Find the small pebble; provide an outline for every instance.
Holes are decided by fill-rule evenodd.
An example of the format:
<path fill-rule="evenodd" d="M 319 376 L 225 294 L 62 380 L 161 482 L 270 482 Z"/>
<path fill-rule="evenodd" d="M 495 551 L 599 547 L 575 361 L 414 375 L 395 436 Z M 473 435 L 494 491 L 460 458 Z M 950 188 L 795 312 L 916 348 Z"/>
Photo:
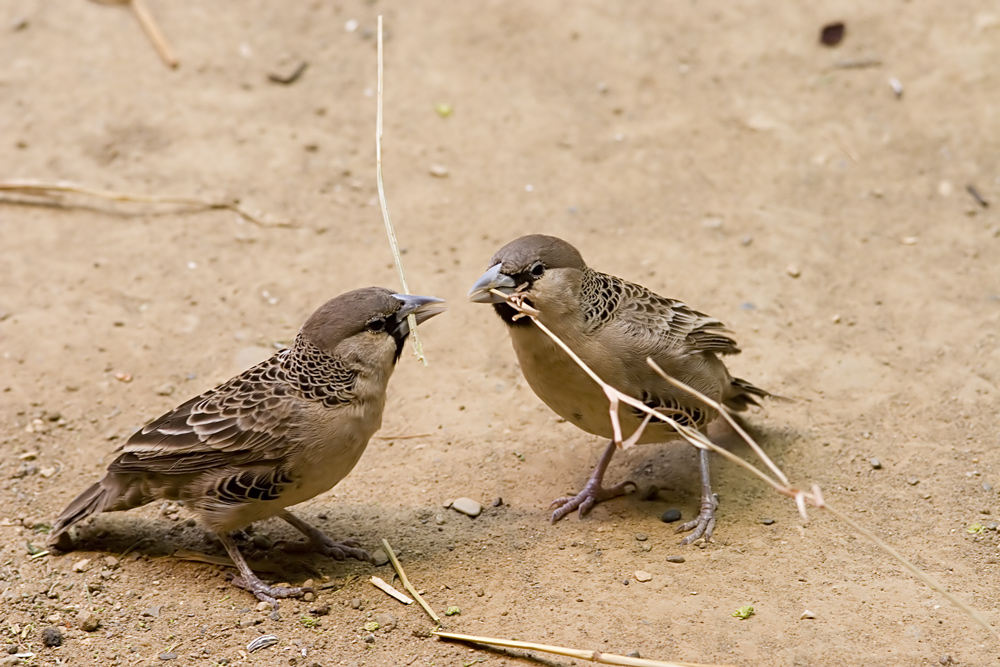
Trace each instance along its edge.
<path fill-rule="evenodd" d="M 364 641 L 367 643 L 373 643 L 375 642 L 375 638 L 373 634 L 368 634 L 364 637 Z"/>
<path fill-rule="evenodd" d="M 88 570 L 90 566 L 91 559 L 86 558 L 80 560 L 73 564 L 72 569 L 75 572 L 84 572 Z"/>
<path fill-rule="evenodd" d="M 761 519 L 760 523 L 764 525 L 772 525 L 775 523 L 775 519 L 771 518 L 765 518 Z"/>
<path fill-rule="evenodd" d="M 668 523 L 672 523 L 677 521 L 681 519 L 682 515 L 680 509 L 672 508 L 665 511 L 661 516 L 661 521 Z"/>
<path fill-rule="evenodd" d="M 316 597 L 314 593 L 312 592 L 307 592 L 303 594 L 302 600 L 305 602 L 311 602 L 315 601 Z"/>
<path fill-rule="evenodd" d="M 56 647 L 62 645 L 63 639 L 62 631 L 56 627 L 48 627 L 43 629 L 41 635 L 43 645 L 47 647 Z"/>
<path fill-rule="evenodd" d="M 265 634 L 248 643 L 246 648 L 249 653 L 277 644 L 280 640 L 275 635 Z"/>
<path fill-rule="evenodd" d="M 396 628 L 398 624 L 398 620 L 393 615 L 385 613 L 383 614 L 379 614 L 375 616 L 375 621 L 379 624 L 380 628 L 386 632 L 390 632 Z"/>
<path fill-rule="evenodd" d="M 949 665 L 953 664 L 953 658 L 948 654 L 940 656 L 939 660 L 940 664 L 945 665 Z"/>
<path fill-rule="evenodd" d="M 443 515 L 438 513 L 435 517 L 435 524 L 439 526 L 443 525 L 445 524 L 445 520 Z"/>
<path fill-rule="evenodd" d="M 178 653 L 174 652 L 166 652 L 158 655 L 159 660 L 167 661 L 176 659 L 178 657 Z"/>
<path fill-rule="evenodd" d="M 503 501 L 502 497 L 497 497 L 492 503 L 493 508 L 494 507 L 499 507 L 503 505 Z"/>
<path fill-rule="evenodd" d="M 390 562 L 387 554 L 383 549 L 379 549 L 371 554 L 372 556 L 373 564 L 376 566 L 382 566 L 387 564 Z"/>
<path fill-rule="evenodd" d="M 260 601 L 256 607 L 256 611 L 261 612 L 268 612 L 272 609 L 272 605 L 268 602 L 264 601 Z"/>
<path fill-rule="evenodd" d="M 787 275 L 793 278 L 797 278 L 800 277 L 801 273 L 800 269 L 794 265 L 790 265 L 786 267 L 786 271 Z"/>
<path fill-rule="evenodd" d="M 354 598 L 350 600 L 349 606 L 353 609 L 360 609 L 362 602 L 359 598 Z"/>
<path fill-rule="evenodd" d="M 331 610 L 330 604 L 325 604 L 310 610 L 309 613 L 315 616 L 325 616 L 329 614 Z"/>
<path fill-rule="evenodd" d="M 638 541 L 642 542 L 647 540 L 648 536 L 647 535 L 642 533 L 639 533 L 635 535 L 635 539 Z"/>
<path fill-rule="evenodd" d="M 666 557 L 666 562 L 677 563 L 681 563 L 685 562 L 685 557 L 678 555 L 672 555 Z"/>
<path fill-rule="evenodd" d="M 478 502 L 472 499 L 464 497 L 460 497 L 453 501 L 451 508 L 459 512 L 467 515 L 471 517 L 477 517 L 482 511 L 482 505 Z"/>
<path fill-rule="evenodd" d="M 870 460 L 870 464 L 872 468 L 877 470 L 882 468 L 882 464 L 880 460 L 877 458 L 873 458 L 871 459 Z"/>
<path fill-rule="evenodd" d="M 645 571 L 641 570 L 637 570 L 634 574 L 637 581 L 642 582 L 647 582 L 652 579 L 652 575 Z"/>
<path fill-rule="evenodd" d="M 439 164 L 435 164 L 430 167 L 429 174 L 437 178 L 444 178 L 449 175 L 449 171 L 447 167 Z"/>
<path fill-rule="evenodd" d="M 87 632 L 94 632 L 101 626 L 101 619 L 96 614 L 90 613 L 80 621 L 80 629 L 81 629 Z"/>
<path fill-rule="evenodd" d="M 910 476 L 912 477 L 908 477 L 906 481 L 908 485 L 914 486 L 918 484 L 920 480 L 916 477 Z"/>
<path fill-rule="evenodd" d="M 630 652 L 627 655 L 627 657 L 636 658 L 641 658 L 641 655 L 639 651 L 635 650 Z"/>
<path fill-rule="evenodd" d="M 11 644 L 6 647 L 7 653 L 12 655 L 18 653 L 19 651 L 19 646 L 16 644 Z"/>
<path fill-rule="evenodd" d="M 151 617 L 155 618 L 160 616 L 162 609 L 162 605 L 154 605 L 142 611 L 140 615 L 144 617 Z"/>
<path fill-rule="evenodd" d="M 982 485 L 982 489 L 987 492 L 993 490 L 993 485 L 989 482 L 983 482 Z"/>

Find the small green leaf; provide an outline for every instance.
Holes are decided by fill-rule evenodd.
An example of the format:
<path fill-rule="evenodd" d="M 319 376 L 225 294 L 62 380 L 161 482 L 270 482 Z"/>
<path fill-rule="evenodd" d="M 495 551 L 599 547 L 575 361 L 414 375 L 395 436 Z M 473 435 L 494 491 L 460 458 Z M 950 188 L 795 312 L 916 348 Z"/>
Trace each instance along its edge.
<path fill-rule="evenodd" d="M 739 608 L 735 610 L 732 614 L 732 616 L 740 619 L 741 620 L 745 620 L 754 615 L 755 611 L 753 606 L 748 605 Z"/>
<path fill-rule="evenodd" d="M 307 628 L 312 628 L 316 627 L 319 623 L 319 619 L 315 617 L 302 614 L 300 617 L 300 621 L 303 626 Z"/>
<path fill-rule="evenodd" d="M 370 621 L 364 624 L 363 629 L 369 632 L 374 632 L 380 628 L 380 624 L 375 621 Z"/>
<path fill-rule="evenodd" d="M 450 606 L 446 611 L 446 616 L 461 615 L 461 609 L 456 606 Z"/>
<path fill-rule="evenodd" d="M 978 523 L 974 523 L 967 527 L 966 531 L 968 534 L 972 534 L 976 535 L 984 533 L 986 531 L 986 527 L 983 525 Z"/>
<path fill-rule="evenodd" d="M 446 118 L 452 114 L 454 110 L 451 104 L 445 102 L 441 102 L 435 105 L 435 110 L 441 117 Z"/>

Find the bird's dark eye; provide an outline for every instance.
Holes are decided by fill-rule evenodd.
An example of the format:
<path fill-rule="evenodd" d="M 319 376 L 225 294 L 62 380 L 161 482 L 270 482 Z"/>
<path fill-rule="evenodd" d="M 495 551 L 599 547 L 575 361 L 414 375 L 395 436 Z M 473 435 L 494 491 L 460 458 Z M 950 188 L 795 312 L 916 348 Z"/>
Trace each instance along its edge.
<path fill-rule="evenodd" d="M 530 271 L 531 275 L 536 278 L 541 277 L 545 271 L 545 266 L 541 262 L 537 262 L 531 266 Z"/>
<path fill-rule="evenodd" d="M 383 318 L 377 318 L 368 322 L 367 327 L 368 331 L 375 333 L 381 332 L 386 329 L 386 320 Z"/>

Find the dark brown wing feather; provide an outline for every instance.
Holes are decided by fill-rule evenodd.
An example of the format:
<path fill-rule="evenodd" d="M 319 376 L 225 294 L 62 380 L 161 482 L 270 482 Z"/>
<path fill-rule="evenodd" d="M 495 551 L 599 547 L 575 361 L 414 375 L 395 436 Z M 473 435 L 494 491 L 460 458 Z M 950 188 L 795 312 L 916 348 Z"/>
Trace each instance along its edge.
<path fill-rule="evenodd" d="M 136 433 L 121 448 L 121 454 L 109 467 L 109 472 L 143 472 L 183 474 L 218 465 L 243 465 L 254 462 L 272 461 L 282 458 L 291 444 L 289 435 L 301 417 L 302 401 L 292 394 L 284 363 L 289 353 L 286 349 L 225 383 L 186 402 L 152 422 Z"/>
<path fill-rule="evenodd" d="M 585 324 L 591 333 L 612 321 L 639 339 L 647 339 L 650 348 L 669 348 L 694 352 L 714 352 L 720 354 L 738 354 L 740 350 L 721 321 L 694 310 L 682 302 L 660 296 L 641 286 L 610 275 L 589 270 L 585 272 L 582 287 L 582 301 L 586 305 L 584 314 Z"/>

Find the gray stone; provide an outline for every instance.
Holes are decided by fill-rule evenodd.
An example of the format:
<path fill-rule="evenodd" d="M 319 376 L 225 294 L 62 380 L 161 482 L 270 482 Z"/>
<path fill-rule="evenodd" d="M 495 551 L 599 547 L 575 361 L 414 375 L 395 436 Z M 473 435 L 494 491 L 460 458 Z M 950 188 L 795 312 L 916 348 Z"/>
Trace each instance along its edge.
<path fill-rule="evenodd" d="M 461 497 L 452 502 L 452 509 L 472 517 L 477 517 L 482 511 L 482 506 L 479 502 L 469 498 Z"/>

